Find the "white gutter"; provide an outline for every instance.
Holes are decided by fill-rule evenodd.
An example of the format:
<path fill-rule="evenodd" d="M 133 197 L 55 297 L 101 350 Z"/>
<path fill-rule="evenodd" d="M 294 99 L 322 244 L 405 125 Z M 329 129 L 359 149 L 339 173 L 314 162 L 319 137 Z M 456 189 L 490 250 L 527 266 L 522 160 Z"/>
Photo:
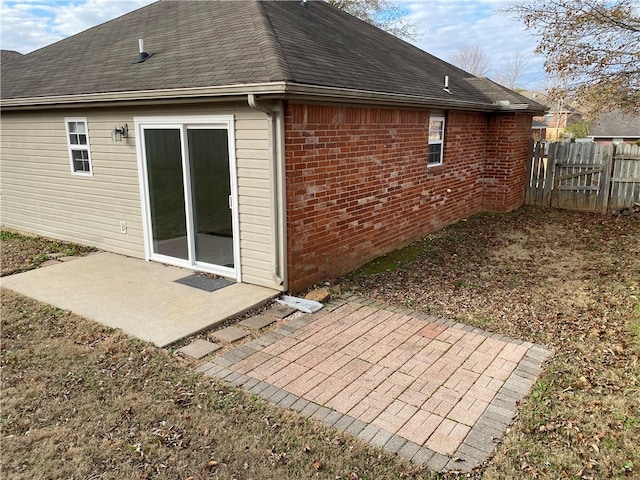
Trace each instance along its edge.
<path fill-rule="evenodd" d="M 285 264 L 286 252 L 285 210 L 284 151 L 282 141 L 284 137 L 282 116 L 283 118 L 283 109 L 280 102 L 273 108 L 258 104 L 255 95 L 251 92 L 248 96 L 248 104 L 253 109 L 264 113 L 268 116 L 269 122 L 268 134 L 270 146 L 269 151 L 269 158 L 271 165 L 269 172 L 273 193 L 271 197 L 271 209 L 273 217 L 271 224 L 271 229 L 274 251 L 274 260 L 272 264 L 272 279 L 286 291 L 288 287 L 286 279 L 287 271 Z"/>

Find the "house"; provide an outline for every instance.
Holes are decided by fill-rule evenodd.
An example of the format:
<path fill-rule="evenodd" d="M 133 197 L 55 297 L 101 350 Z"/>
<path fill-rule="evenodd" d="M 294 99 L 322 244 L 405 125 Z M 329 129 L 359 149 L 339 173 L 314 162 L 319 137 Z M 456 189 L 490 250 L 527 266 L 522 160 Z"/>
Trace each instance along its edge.
<path fill-rule="evenodd" d="M 552 141 L 562 140 L 564 136 L 564 132 L 567 126 L 583 121 L 582 113 L 577 109 L 566 102 L 551 100 L 546 94 L 536 91 L 522 91 L 521 94 L 530 99 L 545 106 L 547 111 L 541 116 L 534 117 L 534 121 L 545 126 L 545 139 Z M 534 122 L 533 129 L 534 139 L 536 136 L 536 125 Z"/>
<path fill-rule="evenodd" d="M 122 254 L 222 275 L 240 281 L 297 293 L 315 283 L 349 271 L 382 254 L 405 245 L 433 231 L 477 212 L 513 210 L 523 204 L 532 117 L 543 113 L 544 107 L 487 79 L 475 77 L 322 1 L 160 1 L 13 60 L 2 76 L 2 223 L 6 227 L 97 247 Z"/>
<path fill-rule="evenodd" d="M 546 131 L 548 127 L 547 124 L 541 121 L 534 118 L 532 124 L 532 136 L 533 140 L 538 141 L 546 141 Z"/>
<path fill-rule="evenodd" d="M 614 143 L 631 143 L 640 141 L 640 116 L 626 113 L 619 110 L 599 115 L 597 119 L 593 122 L 590 128 L 588 137 L 594 141 L 607 144 Z"/>

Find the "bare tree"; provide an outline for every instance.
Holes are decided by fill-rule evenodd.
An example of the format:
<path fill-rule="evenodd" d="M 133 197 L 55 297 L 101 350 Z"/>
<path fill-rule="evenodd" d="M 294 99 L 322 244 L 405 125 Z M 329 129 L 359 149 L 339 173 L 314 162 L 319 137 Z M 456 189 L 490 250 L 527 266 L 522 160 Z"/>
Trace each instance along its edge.
<path fill-rule="evenodd" d="M 415 39 L 419 37 L 417 25 L 407 20 L 406 15 L 395 0 L 325 0 L 330 4 L 353 15 L 366 22 L 376 26 L 400 38 L 407 39 Z"/>
<path fill-rule="evenodd" d="M 546 56 L 545 67 L 547 72 L 563 79 L 562 85 L 549 92 L 552 96 L 589 103 L 590 114 L 621 108 L 627 111 L 640 112 L 640 8 L 636 0 L 540 0 L 535 2 L 520 3 L 509 7 L 506 11 L 522 20 L 526 28 L 534 31 L 539 38 L 536 52 Z"/>
<path fill-rule="evenodd" d="M 511 89 L 515 89 L 522 74 L 528 63 L 529 57 L 525 51 L 521 50 L 515 50 L 512 55 L 505 60 L 500 69 L 496 74 L 495 79 L 498 83 Z"/>
<path fill-rule="evenodd" d="M 479 47 L 466 45 L 461 47 L 449 57 L 449 62 L 475 76 L 482 77 L 486 76 L 488 71 L 489 63 L 488 59 L 483 51 Z"/>

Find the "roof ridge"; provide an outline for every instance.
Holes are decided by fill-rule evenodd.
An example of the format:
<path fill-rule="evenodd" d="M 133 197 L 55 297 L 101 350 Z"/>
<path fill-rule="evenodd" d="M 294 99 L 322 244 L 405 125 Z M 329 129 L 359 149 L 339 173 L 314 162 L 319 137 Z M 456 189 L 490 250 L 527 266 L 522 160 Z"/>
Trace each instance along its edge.
<path fill-rule="evenodd" d="M 257 44 L 263 53 L 262 58 L 264 64 L 270 81 L 285 81 L 293 79 L 293 75 L 287 63 L 284 52 L 266 11 L 261 0 L 257 0 L 251 3 L 250 12 L 257 38 Z"/>

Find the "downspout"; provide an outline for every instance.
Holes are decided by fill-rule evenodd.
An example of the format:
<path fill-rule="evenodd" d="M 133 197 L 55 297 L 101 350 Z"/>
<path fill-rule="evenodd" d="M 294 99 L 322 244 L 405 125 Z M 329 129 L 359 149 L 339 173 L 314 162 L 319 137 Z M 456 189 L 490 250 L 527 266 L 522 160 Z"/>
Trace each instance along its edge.
<path fill-rule="evenodd" d="M 273 213 L 273 220 L 271 224 L 271 228 L 274 247 L 274 259 L 271 272 L 273 280 L 287 290 L 286 271 L 283 261 L 285 231 L 284 226 L 284 174 L 281 160 L 283 155 L 282 140 L 282 110 L 279 104 L 272 108 L 257 103 L 255 94 L 248 94 L 248 105 L 253 109 L 266 114 L 269 120 L 268 129 L 269 142 L 270 180 L 274 193 L 271 197 L 271 209 Z"/>

